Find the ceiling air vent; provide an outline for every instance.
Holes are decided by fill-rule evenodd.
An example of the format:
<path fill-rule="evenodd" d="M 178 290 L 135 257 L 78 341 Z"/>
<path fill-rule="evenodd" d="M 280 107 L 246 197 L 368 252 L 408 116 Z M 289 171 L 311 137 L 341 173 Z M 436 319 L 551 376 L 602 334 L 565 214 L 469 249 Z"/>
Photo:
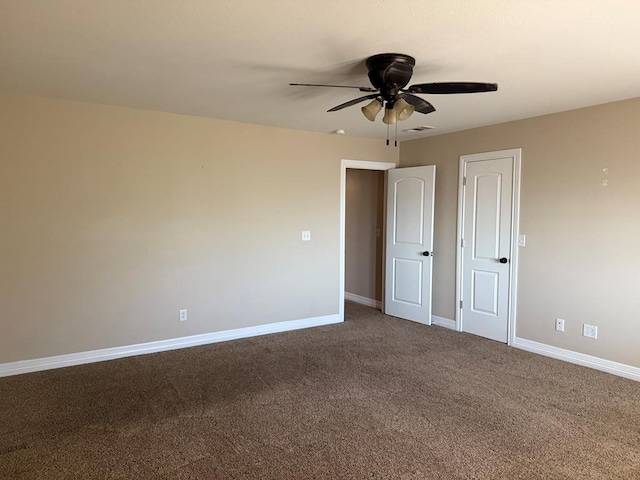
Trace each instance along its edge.
<path fill-rule="evenodd" d="M 418 127 L 402 130 L 403 132 L 410 133 L 416 133 L 428 130 L 434 129 L 436 127 L 430 126 L 422 126 Z"/>

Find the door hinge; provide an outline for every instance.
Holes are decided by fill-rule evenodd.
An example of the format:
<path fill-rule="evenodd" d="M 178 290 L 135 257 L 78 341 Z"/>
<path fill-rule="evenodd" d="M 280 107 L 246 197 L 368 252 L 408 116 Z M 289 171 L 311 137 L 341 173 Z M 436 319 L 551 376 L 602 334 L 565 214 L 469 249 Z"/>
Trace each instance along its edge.
<path fill-rule="evenodd" d="M 458 308 L 463 309 L 463 302 L 464 301 L 460 300 L 460 307 Z"/>
<path fill-rule="evenodd" d="M 463 177 L 463 186 L 466 186 L 467 178 L 465 177 L 467 176 Z"/>
<path fill-rule="evenodd" d="M 465 243 L 464 239 L 461 239 L 461 247 L 463 248 L 465 247 Z"/>

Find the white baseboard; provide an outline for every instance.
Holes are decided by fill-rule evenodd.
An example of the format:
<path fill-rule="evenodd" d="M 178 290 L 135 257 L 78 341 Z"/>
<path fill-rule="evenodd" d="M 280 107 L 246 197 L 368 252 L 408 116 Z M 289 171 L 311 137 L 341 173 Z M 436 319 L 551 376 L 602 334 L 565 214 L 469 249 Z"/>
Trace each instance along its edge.
<path fill-rule="evenodd" d="M 453 320 L 438 316 L 434 315 L 432 315 L 432 324 L 446 328 L 454 330 L 456 330 L 456 322 Z"/>
<path fill-rule="evenodd" d="M 0 377 L 15 375 L 114 359 L 143 354 L 159 352 L 238 339 L 332 324 L 341 322 L 339 314 L 330 315 L 297 320 L 287 321 L 223 331 L 133 345 L 96 350 L 0 364 Z"/>
<path fill-rule="evenodd" d="M 588 367 L 630 379 L 640 381 L 640 368 L 576 352 L 529 340 L 518 337 L 515 338 L 511 345 L 517 348 L 579 365 Z"/>
<path fill-rule="evenodd" d="M 377 300 L 358 295 L 353 293 L 345 292 L 345 300 L 349 300 L 360 304 L 374 308 L 381 309 L 382 307 L 382 302 Z"/>

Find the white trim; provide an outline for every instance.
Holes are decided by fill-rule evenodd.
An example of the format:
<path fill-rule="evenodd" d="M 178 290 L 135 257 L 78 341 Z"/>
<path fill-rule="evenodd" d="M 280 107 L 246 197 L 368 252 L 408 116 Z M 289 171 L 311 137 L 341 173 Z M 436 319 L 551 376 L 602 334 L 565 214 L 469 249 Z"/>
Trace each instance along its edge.
<path fill-rule="evenodd" d="M 456 330 L 456 324 L 455 320 L 453 320 L 446 318 L 434 315 L 432 315 L 432 324 L 453 330 Z"/>
<path fill-rule="evenodd" d="M 508 335 L 508 345 L 512 345 L 516 338 L 517 306 L 518 275 L 519 257 L 519 245 L 518 241 L 519 235 L 520 197 L 521 175 L 521 167 L 522 149 L 512 149 L 514 156 L 514 166 L 512 216 L 511 263 L 510 280 L 511 286 L 510 297 Z"/>
<path fill-rule="evenodd" d="M 464 221 L 464 187 L 463 182 L 466 171 L 466 164 L 470 162 L 489 160 L 498 157 L 513 157 L 513 188 L 512 193 L 513 199 L 512 203 L 510 269 L 510 293 L 508 313 L 508 329 L 507 344 L 512 345 L 515 340 L 517 307 L 516 309 L 517 297 L 518 247 L 520 200 L 521 166 L 522 148 L 511 149 L 474 154 L 461 155 L 459 161 L 458 204 L 456 245 L 456 261 L 455 322 L 457 331 L 462 331 L 462 321 L 460 303 L 462 299 L 463 267 L 462 237 Z"/>
<path fill-rule="evenodd" d="M 455 304 L 455 330 L 461 332 L 462 330 L 462 324 L 460 303 L 462 298 L 463 280 L 462 274 L 463 266 L 462 238 L 464 222 L 464 185 L 465 167 L 462 156 L 460 156 L 459 163 L 458 199 L 458 204 L 456 238 L 456 261 Z"/>
<path fill-rule="evenodd" d="M 344 322 L 345 279 L 345 257 L 346 203 L 346 170 L 349 168 L 355 169 L 376 170 L 387 170 L 398 167 L 396 163 L 341 159 L 340 187 L 340 232 L 339 277 L 339 298 L 338 313 L 340 320 Z"/>
<path fill-rule="evenodd" d="M 394 168 L 397 168 L 397 163 L 387 162 L 381 162 L 360 160 L 356 160 L 342 159 L 341 164 L 344 169 L 350 168 L 354 169 L 377 170 L 386 170 Z"/>
<path fill-rule="evenodd" d="M 373 299 L 348 292 L 344 292 L 345 300 L 349 300 L 366 306 L 378 309 L 382 309 L 382 302 L 378 300 Z"/>
<path fill-rule="evenodd" d="M 640 368 L 573 351 L 564 349 L 541 343 L 514 336 L 511 346 L 520 349 L 575 364 L 591 368 L 636 381 L 640 381 Z"/>
<path fill-rule="evenodd" d="M 119 347 L 96 350 L 0 364 L 0 377 L 14 375 L 109 360 L 131 356 L 165 351 L 226 341 L 294 330 L 338 323 L 342 322 L 342 318 L 337 314 L 304 319 L 279 322 L 191 336 Z"/>

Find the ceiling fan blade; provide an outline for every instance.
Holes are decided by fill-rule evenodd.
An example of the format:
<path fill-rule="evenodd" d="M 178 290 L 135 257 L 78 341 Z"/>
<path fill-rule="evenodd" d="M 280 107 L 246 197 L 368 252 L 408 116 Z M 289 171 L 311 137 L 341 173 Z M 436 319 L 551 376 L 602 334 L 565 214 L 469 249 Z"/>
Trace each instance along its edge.
<path fill-rule="evenodd" d="M 497 83 L 467 82 L 438 82 L 436 83 L 430 83 L 411 85 L 406 91 L 410 93 L 429 94 L 452 94 L 471 93 L 490 92 L 497 91 L 498 87 Z"/>
<path fill-rule="evenodd" d="M 410 94 L 406 93 L 399 96 L 405 100 L 405 101 L 413 106 L 417 112 L 424 114 L 432 113 L 436 110 L 434 106 L 427 101 L 421 98 Z"/>
<path fill-rule="evenodd" d="M 343 109 L 344 108 L 349 107 L 358 103 L 360 103 L 369 99 L 373 99 L 379 96 L 378 95 L 377 93 L 375 94 L 368 95 L 354 99 L 339 105 L 328 110 L 328 112 L 331 112 Z"/>
<path fill-rule="evenodd" d="M 363 92 L 377 92 L 378 89 L 371 87 L 365 87 L 351 86 L 339 85 L 317 84 L 295 83 L 290 83 L 289 86 L 305 86 L 322 87 L 345 88 L 358 89 Z"/>

